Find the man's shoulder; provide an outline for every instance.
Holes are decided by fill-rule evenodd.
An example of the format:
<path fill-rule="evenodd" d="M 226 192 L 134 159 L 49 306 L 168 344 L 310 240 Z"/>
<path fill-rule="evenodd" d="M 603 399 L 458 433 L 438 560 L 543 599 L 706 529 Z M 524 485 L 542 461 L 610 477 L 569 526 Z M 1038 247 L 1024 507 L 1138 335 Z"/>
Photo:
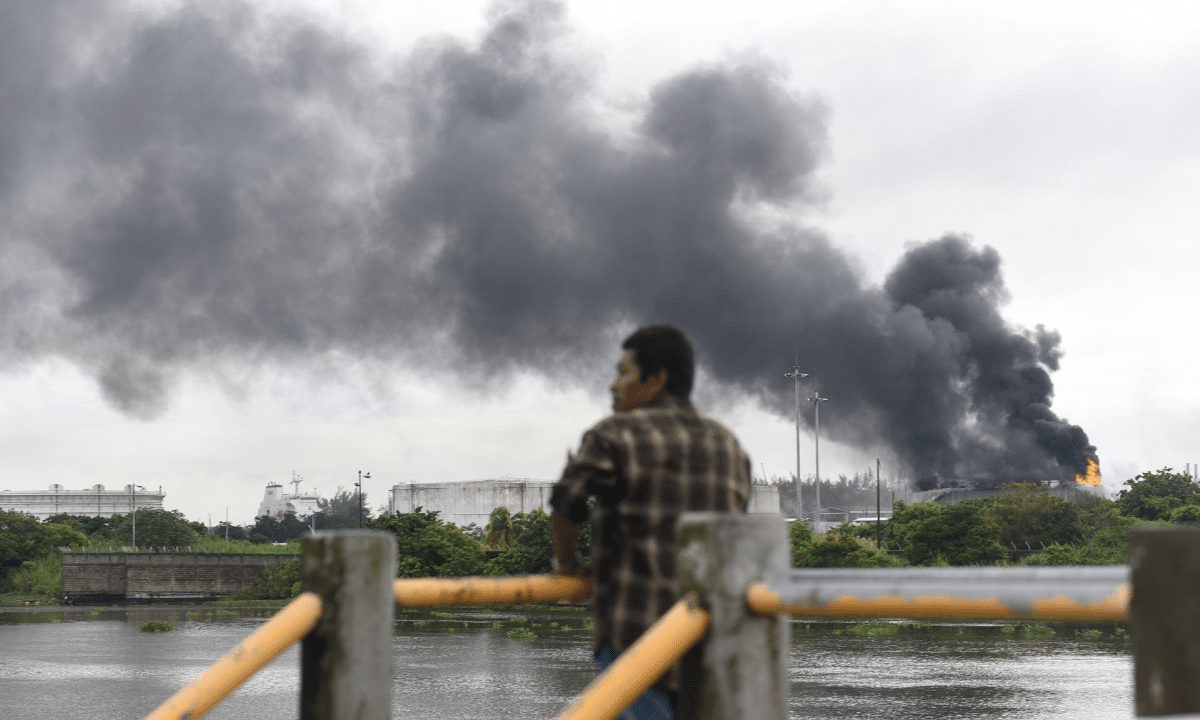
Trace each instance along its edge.
<path fill-rule="evenodd" d="M 705 434 L 726 437 L 737 443 L 737 437 L 728 427 L 721 422 L 696 410 L 690 403 L 680 403 L 676 402 L 642 407 L 630 411 L 611 414 L 594 424 L 589 430 L 603 437 L 614 439 L 660 428 L 667 425 L 691 427 Z"/>

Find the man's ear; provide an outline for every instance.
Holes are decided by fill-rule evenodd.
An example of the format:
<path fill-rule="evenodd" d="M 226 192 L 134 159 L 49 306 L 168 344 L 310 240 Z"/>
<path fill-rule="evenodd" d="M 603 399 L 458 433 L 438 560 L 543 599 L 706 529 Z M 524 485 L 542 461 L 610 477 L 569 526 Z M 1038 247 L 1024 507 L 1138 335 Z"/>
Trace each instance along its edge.
<path fill-rule="evenodd" d="M 657 374 L 650 376 L 647 383 L 652 391 L 656 395 L 663 391 L 668 379 L 668 374 L 665 368 L 660 370 Z"/>

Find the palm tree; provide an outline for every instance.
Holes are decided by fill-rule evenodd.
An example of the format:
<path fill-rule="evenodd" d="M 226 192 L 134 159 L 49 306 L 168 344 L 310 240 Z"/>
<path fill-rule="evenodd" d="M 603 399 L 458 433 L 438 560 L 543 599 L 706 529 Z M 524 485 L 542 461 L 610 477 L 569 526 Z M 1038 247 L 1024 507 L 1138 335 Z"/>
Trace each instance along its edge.
<path fill-rule="evenodd" d="M 510 549 L 518 533 L 514 529 L 512 518 L 508 509 L 502 506 L 494 509 L 490 515 L 488 523 L 484 530 L 484 535 L 481 543 L 482 549 L 486 552 L 503 552 Z"/>

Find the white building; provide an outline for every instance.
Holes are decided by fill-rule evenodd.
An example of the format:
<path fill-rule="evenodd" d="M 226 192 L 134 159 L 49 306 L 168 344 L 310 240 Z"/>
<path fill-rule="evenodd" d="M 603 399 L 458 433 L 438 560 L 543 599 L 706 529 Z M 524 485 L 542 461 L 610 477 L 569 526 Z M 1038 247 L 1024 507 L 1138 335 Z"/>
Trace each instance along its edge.
<path fill-rule="evenodd" d="M 504 478 L 440 483 L 427 483 L 413 482 L 395 485 L 391 490 L 390 513 L 411 513 L 419 506 L 424 511 L 438 511 L 441 519 L 463 527 L 473 522 L 481 528 L 487 525 L 491 512 L 498 507 L 504 506 L 513 514 L 532 512 L 536 507 L 550 513 L 550 497 L 554 481 Z M 749 508 L 750 513 L 780 513 L 778 489 L 774 487 L 754 485 Z"/>
<path fill-rule="evenodd" d="M 126 485 L 123 490 L 106 490 L 104 485 L 97 484 L 85 490 L 67 490 L 62 484 L 53 484 L 45 491 L 0 491 L 0 509 L 30 514 L 40 521 L 57 514 L 66 514 L 80 516 L 105 517 L 128 514 L 135 508 L 162 510 L 165 495 L 160 488 L 156 491 L 143 489 L 138 486 Z"/>
<path fill-rule="evenodd" d="M 295 491 L 291 494 L 284 493 L 282 485 L 272 482 L 266 486 L 264 497 L 255 517 L 269 516 L 277 519 L 281 518 L 287 513 L 293 513 L 298 517 L 307 517 L 319 511 L 320 496 L 316 494 L 298 494 L 298 486 L 299 480 L 292 480 L 296 485 Z"/>

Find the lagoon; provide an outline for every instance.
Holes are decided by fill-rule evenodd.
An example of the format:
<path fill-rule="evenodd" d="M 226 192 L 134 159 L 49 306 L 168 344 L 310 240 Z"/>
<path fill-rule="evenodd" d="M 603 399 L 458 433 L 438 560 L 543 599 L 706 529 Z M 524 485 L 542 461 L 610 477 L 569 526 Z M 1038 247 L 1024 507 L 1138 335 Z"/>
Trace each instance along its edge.
<path fill-rule="evenodd" d="M 1114 627 L 809 622 L 793 620 L 790 656 L 791 718 L 908 718 L 926 720 L 973 718 L 1133 719 L 1132 662 L 1125 633 Z M 269 617 L 273 609 L 202 606 L 116 606 L 19 609 L 0 611 L 0 718 L 141 718 L 196 677 Z M 583 627 L 587 612 L 577 607 L 526 607 L 522 608 L 471 608 L 444 612 L 406 611 L 398 613 L 394 636 L 393 718 L 415 716 L 433 720 L 555 717 L 592 677 L 591 632 Z M 216 720 L 291 720 L 298 717 L 299 649 L 294 645 L 206 717 Z M 166 633 L 144 633 L 138 629 L 149 620 L 169 621 L 175 629 Z M 518 627 L 528 628 L 535 637 L 515 640 L 510 634 Z"/>

